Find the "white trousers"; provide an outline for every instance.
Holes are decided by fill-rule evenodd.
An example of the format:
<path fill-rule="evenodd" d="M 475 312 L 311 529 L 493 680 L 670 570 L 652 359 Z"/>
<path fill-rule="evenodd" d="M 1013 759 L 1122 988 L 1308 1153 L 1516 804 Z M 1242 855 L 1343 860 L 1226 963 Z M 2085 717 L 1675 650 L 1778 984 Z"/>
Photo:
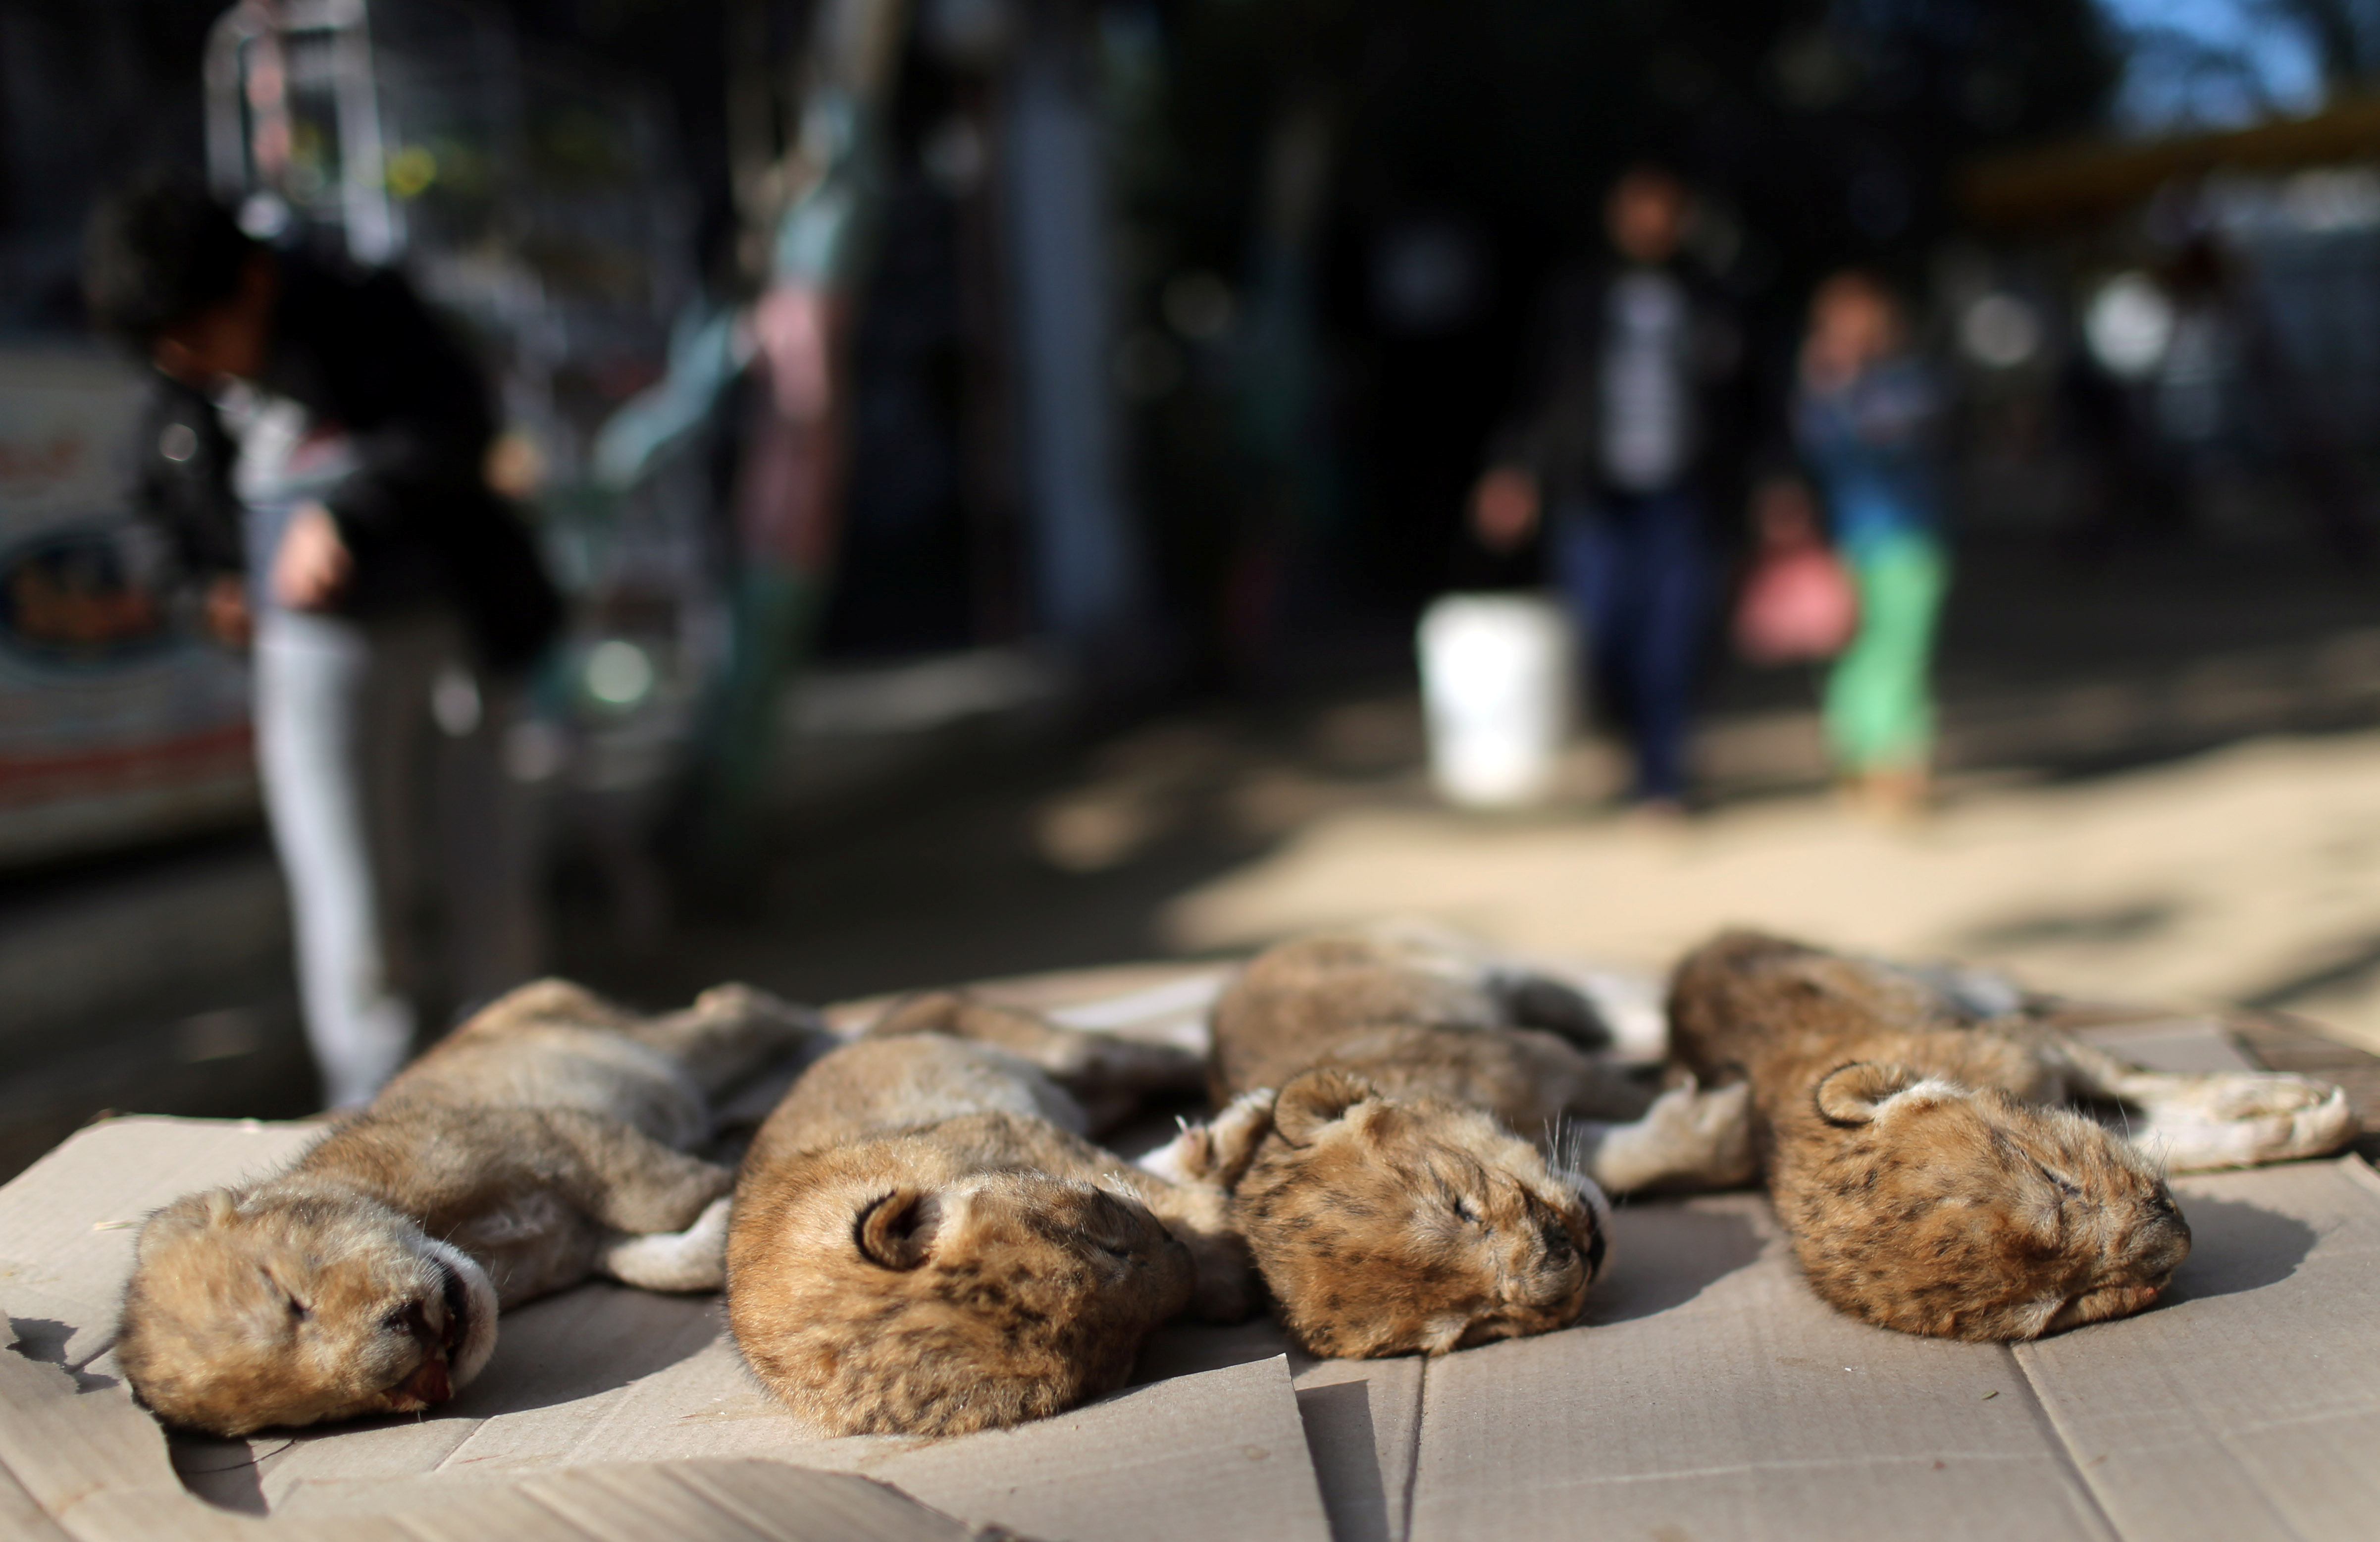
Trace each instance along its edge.
<path fill-rule="evenodd" d="M 254 654 L 256 738 L 268 816 L 289 891 L 303 1014 L 330 1107 L 366 1103 L 409 1056 L 425 997 L 456 1007 L 477 1002 L 534 976 L 542 950 L 533 809 L 524 789 L 506 774 L 503 747 L 519 711 L 518 693 L 474 678 L 459 622 L 439 612 L 366 623 L 315 614 L 269 612 L 259 618 Z M 425 948 L 424 933 L 434 920 L 444 947 Z"/>

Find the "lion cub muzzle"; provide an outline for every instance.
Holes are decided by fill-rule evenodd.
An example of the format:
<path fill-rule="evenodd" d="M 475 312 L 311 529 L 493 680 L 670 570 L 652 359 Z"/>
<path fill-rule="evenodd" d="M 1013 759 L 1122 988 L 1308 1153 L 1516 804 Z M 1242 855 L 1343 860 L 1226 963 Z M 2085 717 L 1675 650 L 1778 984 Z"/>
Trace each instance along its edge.
<path fill-rule="evenodd" d="M 373 1414 L 417 1413 L 446 1401 L 476 1376 L 493 1349 L 497 1311 L 496 1293 L 482 1269 L 457 1248 L 425 1235 L 409 1219 L 361 1196 L 267 1189 L 241 1195 L 221 1190 L 188 1196 L 162 1211 L 143 1229 L 117 1356 L 141 1401 L 170 1423 L 228 1437 L 274 1426 L 296 1427 Z"/>
<path fill-rule="evenodd" d="M 495 1311 L 492 1289 L 486 1300 L 474 1302 L 473 1275 L 485 1279 L 465 1254 L 426 1238 L 426 1246 L 440 1272 L 439 1289 L 384 1314 L 383 1327 L 401 1327 L 414 1338 L 421 1357 L 416 1368 L 389 1390 L 386 1405 L 393 1412 L 419 1412 L 451 1400 L 479 1372 L 492 1347 Z"/>

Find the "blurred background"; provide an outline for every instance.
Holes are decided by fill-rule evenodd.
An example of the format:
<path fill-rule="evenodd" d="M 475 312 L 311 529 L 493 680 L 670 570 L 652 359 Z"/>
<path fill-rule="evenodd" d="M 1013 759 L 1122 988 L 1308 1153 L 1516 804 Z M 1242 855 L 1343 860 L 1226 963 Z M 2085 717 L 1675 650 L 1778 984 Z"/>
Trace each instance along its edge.
<path fill-rule="evenodd" d="M 2380 2 L 2332 0 L 0 0 L 0 1169 L 12 1171 L 102 1109 L 288 1117 L 319 1105 L 291 972 L 288 903 L 259 812 L 242 656 L 206 638 L 128 495 L 145 368 L 92 334 L 79 285 L 84 225 L 105 192 L 161 169 L 209 185 L 260 240 L 401 269 L 467 337 L 498 382 L 509 468 L 571 613 L 504 752 L 543 830 L 549 966 L 652 1007 L 732 977 L 812 1000 L 997 974 L 1244 948 L 1307 927 L 1398 911 L 1647 969 L 1721 923 L 1750 920 L 1840 944 L 2000 962 L 2037 985 L 2122 1000 L 2224 1000 L 2308 1013 L 2380 1049 Z M 1475 492 L 1544 414 L 1549 294 L 1610 255 L 1607 190 L 1651 164 L 1688 193 L 1668 271 L 1723 325 L 1698 487 L 1704 584 L 1683 647 L 1684 795 L 1630 796 L 1643 703 L 1608 681 L 1605 617 L 1561 606 L 1564 518 L 1545 475 L 1530 528 L 1497 537 Z M 1813 290 L 1850 268 L 1893 299 L 1888 354 L 1925 383 L 1922 467 L 1945 589 L 1929 668 L 1934 728 L 1885 790 L 1828 737 L 1830 639 L 1764 647 L 1748 600 L 1799 528 L 1763 514 L 1799 495 L 1866 583 L 1811 424 Z M 1452 593 L 1560 624 L 1499 663 L 1434 662 L 1427 712 L 1415 628 Z M 1450 766 L 1467 707 L 1518 722 L 1522 771 L 1484 793 Z"/>

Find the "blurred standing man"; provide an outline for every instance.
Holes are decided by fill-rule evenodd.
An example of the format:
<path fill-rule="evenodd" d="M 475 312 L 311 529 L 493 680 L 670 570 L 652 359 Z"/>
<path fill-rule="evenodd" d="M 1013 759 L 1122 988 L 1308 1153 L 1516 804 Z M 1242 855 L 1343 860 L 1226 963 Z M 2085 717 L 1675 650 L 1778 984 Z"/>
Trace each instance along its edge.
<path fill-rule="evenodd" d="M 139 502 L 166 528 L 188 572 L 202 582 L 210 628 L 234 646 L 253 638 L 256 739 L 270 821 L 292 896 L 299 981 L 310 1038 L 333 1107 L 365 1103 L 408 1056 L 427 976 L 411 936 L 424 866 L 440 870 L 448 969 L 442 983 L 456 1005 L 488 996 L 535 973 L 540 950 L 530 830 L 501 754 L 519 705 L 521 676 L 555 631 L 561 608 L 527 530 L 489 485 L 484 469 L 496 419 L 480 369 L 396 273 L 348 270 L 255 243 L 219 203 L 197 189 L 158 183 L 115 197 L 96 213 L 87 247 L 85 285 L 94 321 L 132 344 L 162 375 L 141 443 Z"/>
<path fill-rule="evenodd" d="M 1557 277 L 1544 308 L 1520 414 L 1502 434 L 1472 497 L 1472 521 L 1482 540 L 1495 550 L 1518 546 L 1544 522 L 1554 571 L 1590 642 L 1597 679 L 1633 736 L 1636 759 L 1633 795 L 1649 812 L 1682 811 L 1687 783 L 1686 753 L 1703 624 L 1714 585 L 1705 508 L 1714 452 L 1724 434 L 1718 391 L 1735 372 L 1740 346 L 1726 310 L 1687 273 L 1678 258 L 1693 204 L 1687 188 L 1666 169 L 1638 164 L 1614 184 L 1605 212 L 1613 261 Z"/>

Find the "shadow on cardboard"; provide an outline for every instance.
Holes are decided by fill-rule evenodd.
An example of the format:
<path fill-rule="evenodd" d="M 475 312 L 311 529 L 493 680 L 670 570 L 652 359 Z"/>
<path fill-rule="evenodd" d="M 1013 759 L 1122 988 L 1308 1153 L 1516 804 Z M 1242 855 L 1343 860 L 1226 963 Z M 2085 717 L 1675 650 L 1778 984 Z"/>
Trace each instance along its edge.
<path fill-rule="evenodd" d="M 2192 1254 L 2177 1273 L 2165 1304 L 2211 1298 L 2261 1289 L 2289 1278 L 2311 1250 L 2318 1235 L 2313 1227 L 2295 1218 L 2241 1201 L 2184 1194 L 2180 1205 L 2192 1233 Z"/>
<path fill-rule="evenodd" d="M 1612 1217 L 1612 1262 L 1591 1293 L 1584 1320 L 1589 1324 L 1609 1324 L 1650 1317 L 1684 1305 L 1722 1279 L 1757 1260 L 1767 1245 L 1760 1230 L 1743 1208 L 1657 1204 L 1621 1207 Z"/>

